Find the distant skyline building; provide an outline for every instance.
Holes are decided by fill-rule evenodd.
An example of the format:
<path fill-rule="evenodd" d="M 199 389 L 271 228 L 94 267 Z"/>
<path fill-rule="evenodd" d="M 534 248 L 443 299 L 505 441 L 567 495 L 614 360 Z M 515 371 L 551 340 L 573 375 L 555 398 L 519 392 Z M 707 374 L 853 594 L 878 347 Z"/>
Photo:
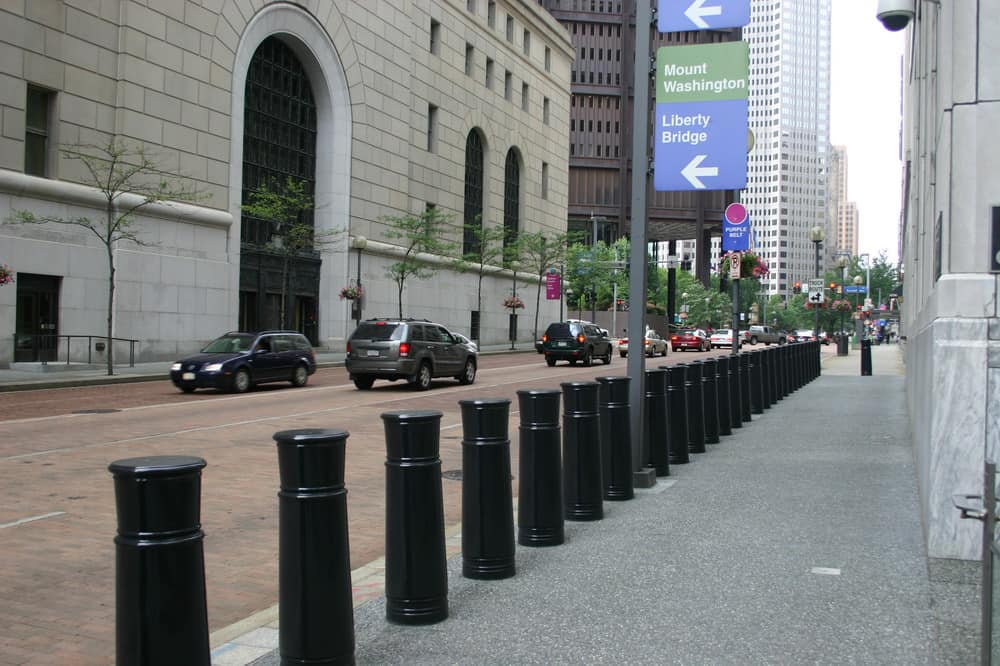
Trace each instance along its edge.
<path fill-rule="evenodd" d="M 810 230 L 818 225 L 825 229 L 824 257 L 835 241 L 828 214 L 831 16 L 830 0 L 755 0 L 750 23 L 742 34 L 750 46 L 750 99 L 749 126 L 754 136 L 754 145 L 748 157 L 748 181 L 741 197 L 749 212 L 758 251 L 771 269 L 761 284 L 767 293 L 790 296 L 794 282 L 807 280 L 815 275 L 815 248 L 810 240 Z"/>
<path fill-rule="evenodd" d="M 830 153 L 829 183 L 830 203 L 829 219 L 832 227 L 831 239 L 826 256 L 829 263 L 839 250 L 848 252 L 853 256 L 857 256 L 859 243 L 859 215 L 856 203 L 849 200 L 848 185 L 848 158 L 846 146 L 833 146 Z"/>

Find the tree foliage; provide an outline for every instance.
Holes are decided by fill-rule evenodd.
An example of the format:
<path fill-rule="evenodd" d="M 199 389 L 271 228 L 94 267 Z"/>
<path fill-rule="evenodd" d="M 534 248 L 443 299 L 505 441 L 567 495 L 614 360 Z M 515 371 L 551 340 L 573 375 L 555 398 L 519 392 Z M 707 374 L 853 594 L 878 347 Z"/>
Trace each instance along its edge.
<path fill-rule="evenodd" d="M 82 227 L 90 231 L 100 242 L 106 253 L 108 270 L 106 326 L 107 374 L 114 375 L 113 350 L 114 295 L 116 287 L 116 272 L 115 249 L 124 241 L 140 246 L 151 246 L 156 244 L 141 237 L 137 225 L 137 213 L 156 202 L 179 201 L 194 201 L 200 198 L 198 190 L 191 184 L 177 180 L 161 169 L 154 155 L 150 154 L 142 144 L 134 145 L 113 139 L 104 145 L 76 144 L 61 148 L 60 152 L 66 158 L 81 163 L 86 174 L 84 183 L 99 190 L 104 201 L 101 217 L 40 215 L 28 210 L 12 210 L 4 220 L 4 224 L 40 224 L 49 223 Z"/>
<path fill-rule="evenodd" d="M 428 279 L 436 273 L 438 268 L 424 259 L 420 255 L 450 255 L 457 247 L 457 243 L 447 239 L 447 233 L 453 226 L 451 216 L 442 213 L 435 207 L 429 207 L 421 213 L 398 216 L 385 216 L 380 219 L 390 227 L 386 232 L 387 238 L 399 241 L 404 253 L 402 258 L 388 267 L 387 276 L 396 283 L 398 300 L 398 317 L 403 318 L 402 296 L 406 281 L 412 278 Z"/>
<path fill-rule="evenodd" d="M 545 276 L 549 270 L 564 266 L 567 255 L 569 234 L 560 234 L 550 238 L 541 232 L 522 233 L 519 239 L 524 272 L 537 276 L 539 280 L 536 286 L 536 303 L 533 330 L 533 339 L 538 339 L 538 321 L 540 305 L 540 296 Z"/>
<path fill-rule="evenodd" d="M 504 244 L 506 232 L 503 226 L 484 227 L 481 223 L 465 225 L 465 229 L 474 239 L 473 250 L 462 255 L 454 264 L 455 269 L 464 273 L 474 273 L 477 278 L 477 311 L 482 311 L 482 285 L 484 276 L 490 266 L 494 266 L 501 263 L 509 263 L 509 246 Z M 475 332 L 477 344 L 481 338 L 478 328 Z"/>

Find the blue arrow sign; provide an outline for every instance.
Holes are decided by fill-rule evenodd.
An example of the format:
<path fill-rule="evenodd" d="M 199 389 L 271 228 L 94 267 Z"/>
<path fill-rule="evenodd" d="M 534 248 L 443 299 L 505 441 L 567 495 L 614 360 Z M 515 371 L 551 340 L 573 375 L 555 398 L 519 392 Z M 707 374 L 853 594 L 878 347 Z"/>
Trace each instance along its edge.
<path fill-rule="evenodd" d="M 750 0 L 659 0 L 657 7 L 657 26 L 659 32 L 672 32 L 741 27 L 750 23 Z"/>
<path fill-rule="evenodd" d="M 746 151 L 748 102 L 744 99 L 707 102 L 669 103 L 656 103 L 654 135 L 654 190 L 669 191 L 742 189 L 747 182 Z"/>
<path fill-rule="evenodd" d="M 848 285 L 850 286 L 845 286 L 843 290 L 845 294 L 867 294 L 867 287 L 863 285 Z"/>

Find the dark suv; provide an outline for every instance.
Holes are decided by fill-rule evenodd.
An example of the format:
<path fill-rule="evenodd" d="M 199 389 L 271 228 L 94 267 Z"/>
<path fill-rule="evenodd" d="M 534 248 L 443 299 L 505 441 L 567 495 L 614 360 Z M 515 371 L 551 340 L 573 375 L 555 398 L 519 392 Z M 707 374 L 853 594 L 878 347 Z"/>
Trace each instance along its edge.
<path fill-rule="evenodd" d="M 557 322 L 550 324 L 542 338 L 542 351 L 549 366 L 554 366 L 557 360 L 567 360 L 573 366 L 579 360 L 586 366 L 590 366 L 594 358 L 599 358 L 606 364 L 610 364 L 612 357 L 612 342 L 597 325 L 584 322 Z"/>
<path fill-rule="evenodd" d="M 198 354 L 174 363 L 170 371 L 170 379 L 182 391 L 189 393 L 198 388 L 214 388 L 236 392 L 244 392 L 254 385 L 267 382 L 286 381 L 297 387 L 304 386 L 316 369 L 315 356 L 311 345 L 305 336 L 295 331 L 264 331 L 259 333 L 241 332 L 230 332 L 212 341 Z"/>
<path fill-rule="evenodd" d="M 453 377 L 463 384 L 471 384 L 475 380 L 478 364 L 478 350 L 442 326 L 426 320 L 389 318 L 364 320 L 347 341 L 346 367 L 356 387 L 362 390 L 371 389 L 375 379 L 399 380 L 404 379 L 422 391 L 430 388 L 433 377 Z"/>

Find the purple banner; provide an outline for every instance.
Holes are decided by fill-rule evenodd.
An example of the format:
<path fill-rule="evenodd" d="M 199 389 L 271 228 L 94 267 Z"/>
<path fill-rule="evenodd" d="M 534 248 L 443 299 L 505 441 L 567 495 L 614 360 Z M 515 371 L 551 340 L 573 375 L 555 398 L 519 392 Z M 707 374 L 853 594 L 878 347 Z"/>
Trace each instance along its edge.
<path fill-rule="evenodd" d="M 561 275 L 557 273 L 548 273 L 546 276 L 546 296 L 547 300 L 559 300 L 561 292 Z"/>

